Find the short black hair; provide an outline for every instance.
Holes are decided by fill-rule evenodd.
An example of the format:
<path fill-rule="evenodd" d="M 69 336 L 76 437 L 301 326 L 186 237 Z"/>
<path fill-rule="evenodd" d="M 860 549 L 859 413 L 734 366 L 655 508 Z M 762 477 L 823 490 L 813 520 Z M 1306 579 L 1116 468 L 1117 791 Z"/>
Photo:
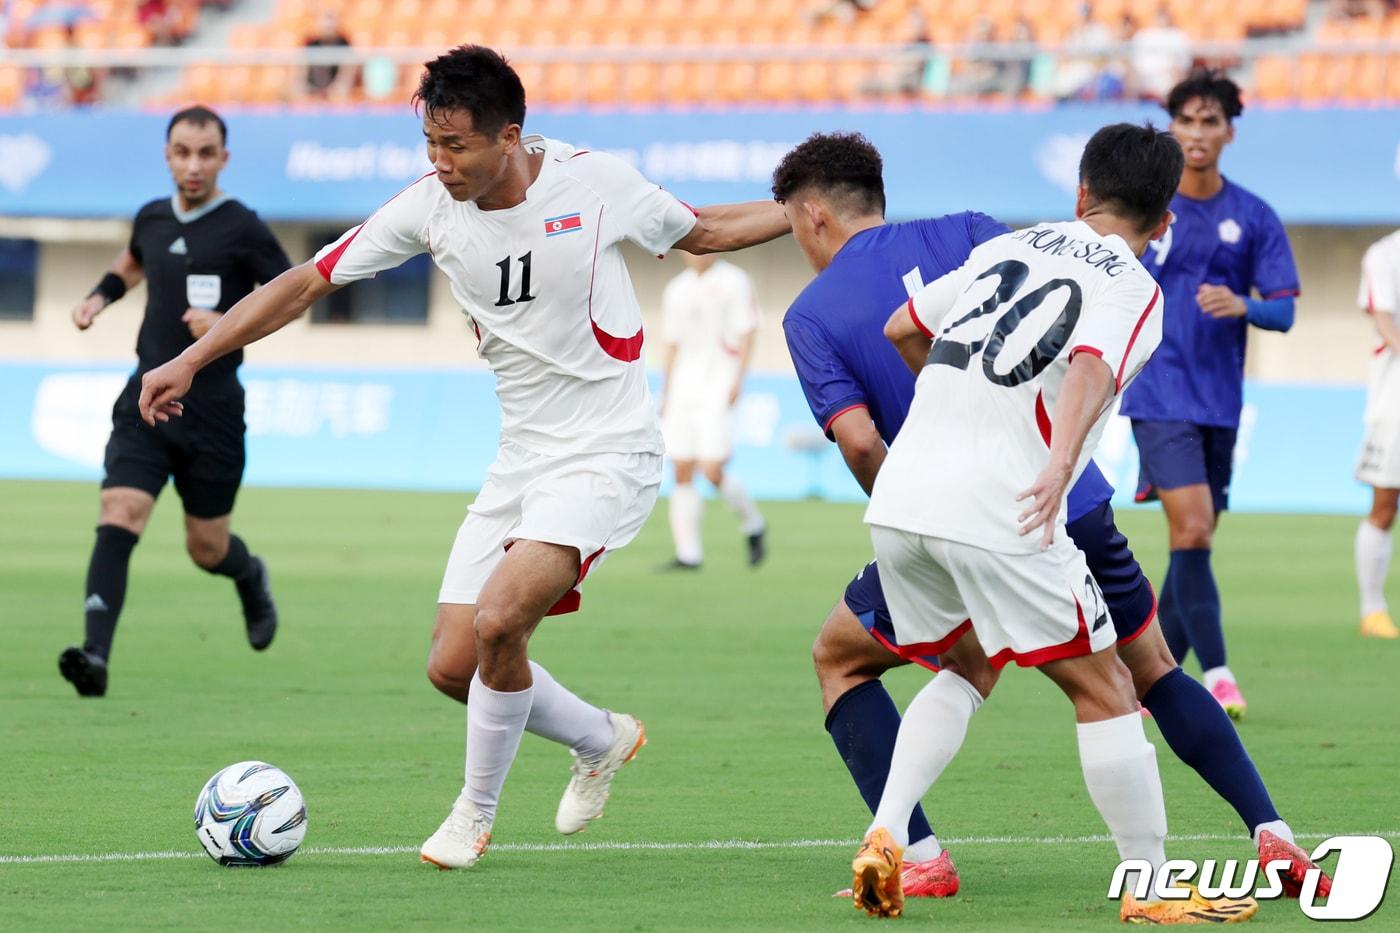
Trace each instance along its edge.
<path fill-rule="evenodd" d="M 1103 127 L 1090 138 L 1081 157 L 1079 176 L 1091 199 L 1113 213 L 1134 222 L 1140 231 L 1149 231 L 1160 222 L 1177 190 L 1184 168 L 1184 154 L 1180 145 L 1170 133 L 1159 130 L 1151 124 L 1120 123 Z"/>
<path fill-rule="evenodd" d="M 183 122 L 187 122 L 197 126 L 203 126 L 213 123 L 219 130 L 222 145 L 227 146 L 227 127 L 224 120 L 212 110 L 206 107 L 197 105 L 185 108 L 175 113 L 168 122 L 166 137 L 168 141 L 176 125 Z"/>
<path fill-rule="evenodd" d="M 477 45 L 462 45 L 425 64 L 425 71 L 413 99 L 415 106 L 421 104 L 427 117 L 437 120 L 454 110 L 470 113 L 475 131 L 493 138 L 506 126 L 512 124 L 523 125 L 526 112 L 525 90 L 519 76 L 501 54 L 492 49 Z"/>
<path fill-rule="evenodd" d="M 877 212 L 883 217 L 886 204 L 882 173 L 883 161 L 877 148 L 861 133 L 814 133 L 785 155 L 773 173 L 772 192 L 775 201 L 784 202 L 805 189 L 814 189 L 863 213 Z"/>
<path fill-rule="evenodd" d="M 1176 118 L 1182 109 L 1190 100 L 1198 98 L 1215 102 L 1220 105 L 1228 121 L 1232 121 L 1241 115 L 1244 109 L 1239 86 L 1221 72 L 1208 69 L 1196 69 L 1171 89 L 1164 106 L 1171 117 Z"/>

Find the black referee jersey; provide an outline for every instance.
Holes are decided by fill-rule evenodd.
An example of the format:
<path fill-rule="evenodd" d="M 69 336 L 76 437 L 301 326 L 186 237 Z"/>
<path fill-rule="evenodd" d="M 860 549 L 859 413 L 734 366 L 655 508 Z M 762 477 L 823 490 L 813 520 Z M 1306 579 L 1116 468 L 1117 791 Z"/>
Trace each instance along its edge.
<path fill-rule="evenodd" d="M 150 201 L 137 213 L 128 249 L 144 271 L 148 288 L 147 304 L 137 343 L 138 364 L 137 377 L 177 356 L 195 341 L 182 317 L 190 307 L 225 312 L 259 284 L 266 283 L 290 267 L 290 261 L 269 228 L 243 203 L 223 196 L 189 212 L 179 210 L 176 196 Z M 210 363 L 195 378 L 188 397 L 223 395 L 237 386 L 236 371 L 242 360 L 241 350 Z"/>

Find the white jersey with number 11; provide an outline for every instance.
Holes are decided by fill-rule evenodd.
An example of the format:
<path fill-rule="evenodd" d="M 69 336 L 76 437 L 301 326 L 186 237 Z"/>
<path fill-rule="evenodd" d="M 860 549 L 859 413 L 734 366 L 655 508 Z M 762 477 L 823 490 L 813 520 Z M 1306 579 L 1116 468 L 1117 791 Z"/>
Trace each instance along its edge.
<path fill-rule="evenodd" d="M 544 155 L 541 169 L 520 205 L 484 212 L 474 202 L 454 200 L 433 173 L 424 176 L 315 256 L 317 268 L 329 282 L 339 285 L 369 277 L 426 251 L 447 277 L 454 297 L 469 317 L 480 342 L 479 351 L 496 375 L 503 439 L 540 453 L 634 452 L 661 453 L 663 446 L 642 363 L 642 316 L 619 245 L 626 238 L 652 253 L 663 254 L 694 227 L 695 211 L 612 155 L 584 150 L 534 135 L 521 141 L 528 151 Z M 463 411 L 462 422 L 471 423 L 472 412 Z"/>

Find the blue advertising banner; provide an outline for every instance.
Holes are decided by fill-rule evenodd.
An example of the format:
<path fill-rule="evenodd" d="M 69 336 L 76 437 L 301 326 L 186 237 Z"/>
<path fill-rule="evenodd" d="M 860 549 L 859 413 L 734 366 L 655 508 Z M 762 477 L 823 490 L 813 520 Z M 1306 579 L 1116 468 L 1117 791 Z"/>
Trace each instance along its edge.
<path fill-rule="evenodd" d="M 785 151 L 814 131 L 859 130 L 882 150 L 892 219 L 977 209 L 1010 221 L 1033 221 L 1067 214 L 1083 143 L 1098 126 L 1122 120 L 1165 122 L 1161 110 L 1147 106 L 1082 104 L 1034 109 L 959 111 L 912 109 L 803 109 L 673 112 L 532 111 L 527 129 L 623 156 L 653 180 L 696 205 L 767 197 L 772 168 Z M 229 114 L 231 160 L 222 185 L 268 219 L 358 221 L 407 183 L 428 170 L 418 118 L 406 106 L 401 112 Z M 1400 107 L 1357 109 L 1251 109 L 1237 122 L 1238 136 L 1225 157 L 1226 173 L 1269 200 L 1286 222 L 1306 224 L 1390 223 L 1400 219 Z M 166 116 L 118 112 L 0 116 L 0 215 L 130 217 L 143 202 L 172 190 L 161 155 Z"/>
<path fill-rule="evenodd" d="M 477 489 L 495 453 L 500 425 L 492 375 L 484 369 L 293 369 L 250 365 L 244 368 L 249 439 L 247 482 L 254 485 L 445 490 Z M 1352 480 L 1354 458 L 1360 444 L 1363 388 L 1248 384 L 1231 505 L 1243 511 L 1361 513 L 1368 505 L 1367 491 Z M 0 362 L 0 478 L 99 480 L 112 404 L 130 374 L 128 369 L 106 366 Z M 757 498 L 859 501 L 864 497 L 835 448 L 816 428 L 794 376 L 758 373 L 750 378 L 737 412 L 734 468 Z M 1115 503 L 1128 504 L 1136 482 L 1137 458 L 1127 420 L 1113 419 L 1095 457 L 1119 490 Z"/>

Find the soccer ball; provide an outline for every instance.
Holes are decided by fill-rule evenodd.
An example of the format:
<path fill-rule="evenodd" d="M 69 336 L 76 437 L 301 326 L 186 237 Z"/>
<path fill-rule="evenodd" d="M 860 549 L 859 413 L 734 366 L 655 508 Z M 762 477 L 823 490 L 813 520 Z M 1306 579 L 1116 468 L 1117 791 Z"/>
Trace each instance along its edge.
<path fill-rule="evenodd" d="M 199 794 L 194 813 L 196 835 L 205 850 L 219 865 L 253 867 L 277 865 L 291 857 L 303 841 L 306 831 L 306 811 L 302 794 L 291 778 L 278 768 L 260 761 L 245 761 L 228 766 L 212 776 Z"/>

